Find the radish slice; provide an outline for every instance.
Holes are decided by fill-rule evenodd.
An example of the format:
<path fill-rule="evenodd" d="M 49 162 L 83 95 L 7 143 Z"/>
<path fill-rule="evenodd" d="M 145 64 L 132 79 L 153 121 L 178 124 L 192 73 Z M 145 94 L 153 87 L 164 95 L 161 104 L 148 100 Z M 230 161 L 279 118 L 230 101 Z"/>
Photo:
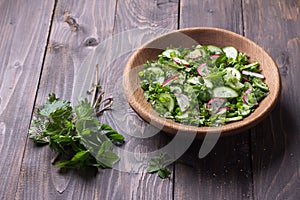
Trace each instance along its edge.
<path fill-rule="evenodd" d="M 176 75 L 172 76 L 166 80 L 160 85 L 163 86 L 163 87 L 169 84 L 175 79 L 179 78 L 179 75 Z"/>
<path fill-rule="evenodd" d="M 208 67 L 206 63 L 203 63 L 199 65 L 197 69 L 197 71 L 200 76 L 204 77 L 210 74 L 210 70 L 209 72 Z"/>
<path fill-rule="evenodd" d="M 216 115 L 221 115 L 226 113 L 227 109 L 224 107 L 220 108 L 218 111 L 217 109 Z"/>
<path fill-rule="evenodd" d="M 250 104 L 254 104 L 252 105 L 258 106 L 258 103 L 256 97 L 255 99 L 255 95 L 254 97 L 250 97 L 251 91 L 252 93 L 252 88 L 250 88 L 246 90 L 243 94 L 242 99 L 245 104 L 249 105 Z M 250 98 L 253 99 L 253 102 L 250 102 Z"/>
<path fill-rule="evenodd" d="M 181 59 L 177 57 L 175 57 L 171 59 L 175 62 L 175 63 L 179 65 L 180 63 L 181 65 Z"/>
<path fill-rule="evenodd" d="M 175 57 L 171 59 L 176 63 L 176 64 L 181 65 L 181 64 L 187 66 L 191 65 L 186 61 L 186 60 L 178 58 L 179 57 Z"/>
<path fill-rule="evenodd" d="M 250 82 L 250 80 L 243 76 L 242 79 L 244 82 Z"/>
<path fill-rule="evenodd" d="M 227 101 L 223 98 L 213 98 L 211 99 L 210 99 L 206 105 L 206 108 L 212 112 L 212 113 L 216 113 L 220 111 L 220 109 L 225 108 L 223 107 L 226 102 Z"/>
<path fill-rule="evenodd" d="M 262 74 L 249 71 L 243 70 L 242 69 L 242 74 L 245 75 L 246 75 L 259 78 L 261 79 L 265 79 L 265 78 Z"/>
<path fill-rule="evenodd" d="M 211 60 L 215 60 L 220 57 L 220 54 L 213 54 L 215 55 L 211 55 L 210 58 Z"/>
<path fill-rule="evenodd" d="M 184 112 L 188 109 L 190 105 L 188 97 L 184 94 L 180 93 L 176 93 L 173 95 L 175 95 L 177 102 L 182 112 Z"/>
<path fill-rule="evenodd" d="M 181 63 L 186 66 L 190 66 L 190 64 L 185 60 L 181 59 Z"/>

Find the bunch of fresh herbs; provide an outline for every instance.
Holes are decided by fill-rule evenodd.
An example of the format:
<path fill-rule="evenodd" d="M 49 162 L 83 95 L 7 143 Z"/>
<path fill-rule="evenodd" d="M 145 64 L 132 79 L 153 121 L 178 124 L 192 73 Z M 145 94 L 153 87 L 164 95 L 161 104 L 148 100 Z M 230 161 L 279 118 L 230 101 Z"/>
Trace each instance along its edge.
<path fill-rule="evenodd" d="M 112 104 L 112 98 L 110 97 L 100 102 L 104 93 L 100 93 L 93 106 L 86 100 L 80 101 L 77 106 L 72 107 L 69 101 L 61 100 L 51 93 L 42 108 L 38 109 L 36 115 L 33 117 L 29 131 L 29 138 L 39 145 L 44 145 L 48 144 L 51 149 L 56 152 L 56 156 L 52 160 L 52 164 L 56 163 L 56 167 L 67 169 L 84 169 L 88 167 L 94 167 L 109 168 L 120 159 L 116 153 L 113 150 L 114 145 L 122 145 L 124 142 L 124 136 L 120 134 L 108 125 L 106 124 L 100 124 L 95 114 L 99 114 L 109 108 Z M 168 178 L 170 173 L 163 162 L 163 156 L 156 156 L 150 160 L 148 168 L 148 173 L 157 173 L 160 178 Z M 103 102 L 109 103 L 101 109 L 97 109 Z"/>
<path fill-rule="evenodd" d="M 72 107 L 69 101 L 61 100 L 54 95 L 56 94 L 50 94 L 46 102 L 43 107 L 37 110 L 36 116 L 33 117 L 29 132 L 30 138 L 37 144 L 49 144 L 49 146 L 57 155 L 53 162 L 55 162 L 57 167 L 62 168 L 79 168 L 94 167 L 111 168 L 113 164 L 119 160 L 118 155 L 113 152 L 113 145 L 119 145 L 124 143 L 124 137 L 116 131 L 106 124 L 100 124 L 95 115 L 95 108 L 93 108 L 87 100 L 80 101 L 78 105 Z"/>

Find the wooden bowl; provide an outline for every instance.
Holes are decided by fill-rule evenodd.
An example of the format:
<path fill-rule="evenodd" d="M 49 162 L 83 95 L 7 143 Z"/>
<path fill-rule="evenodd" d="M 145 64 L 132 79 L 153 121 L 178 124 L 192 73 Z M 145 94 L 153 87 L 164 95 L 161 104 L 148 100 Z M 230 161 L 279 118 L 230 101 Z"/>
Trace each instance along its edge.
<path fill-rule="evenodd" d="M 268 115 L 275 106 L 280 94 L 281 84 L 278 68 L 276 64 L 266 51 L 250 40 L 236 33 L 217 28 L 196 27 L 198 28 L 187 28 L 171 32 L 158 37 L 147 43 L 137 50 L 129 59 L 124 71 L 123 78 L 123 82 L 124 92 L 127 99 L 132 108 L 137 112 L 139 116 L 149 123 L 169 134 L 174 135 L 179 131 L 195 133 L 197 138 L 203 138 L 208 133 L 216 131 L 221 131 L 221 136 L 226 136 L 239 133 L 248 129 L 258 124 L 262 119 Z M 250 62 L 254 61 L 258 61 L 262 70 L 262 74 L 266 77 L 265 82 L 269 85 L 270 92 L 268 96 L 264 98 L 256 110 L 247 117 L 240 121 L 226 124 L 220 127 L 203 127 L 189 126 L 177 123 L 169 119 L 162 118 L 153 110 L 151 106 L 144 97 L 143 91 L 140 87 L 140 80 L 137 73 L 143 69 L 142 64 L 149 60 L 157 60 L 157 56 L 168 46 L 179 47 L 185 47 L 189 48 L 194 45 L 199 45 L 214 45 L 222 47 L 229 46 L 233 46 L 250 57 Z"/>

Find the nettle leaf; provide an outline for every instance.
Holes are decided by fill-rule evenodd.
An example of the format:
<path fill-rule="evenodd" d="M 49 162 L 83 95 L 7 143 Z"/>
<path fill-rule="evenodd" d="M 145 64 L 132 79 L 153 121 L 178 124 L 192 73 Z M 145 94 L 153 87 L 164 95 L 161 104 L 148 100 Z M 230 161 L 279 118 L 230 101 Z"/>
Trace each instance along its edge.
<path fill-rule="evenodd" d="M 78 105 L 73 108 L 68 101 L 63 101 L 56 97 L 55 94 L 51 94 L 42 109 L 38 110 L 37 117 L 33 117 L 29 133 L 29 138 L 38 144 L 49 144 L 49 146 L 52 150 L 60 155 L 57 159 L 58 163 L 56 166 L 60 168 L 85 168 L 90 166 L 95 167 L 101 167 L 105 168 L 112 167 L 113 164 L 119 160 L 118 155 L 113 152 L 114 145 L 111 141 L 120 143 L 124 141 L 124 137 L 108 125 L 104 124 L 101 125 L 95 115 L 94 109 L 87 100 L 80 101 Z"/>
<path fill-rule="evenodd" d="M 96 158 L 98 162 L 102 164 L 102 165 L 106 167 L 111 168 L 113 164 L 119 160 L 119 158 L 113 151 L 112 153 L 113 147 L 113 145 L 110 140 L 103 142 L 97 154 Z"/>
<path fill-rule="evenodd" d="M 59 100 L 59 97 L 58 99 L 54 93 L 52 93 L 48 95 L 48 102 L 52 103 L 53 102 L 57 100 Z"/>
<path fill-rule="evenodd" d="M 113 147 L 112 143 L 107 136 L 101 133 L 102 130 L 108 130 L 112 132 L 114 131 L 110 126 L 106 125 L 100 125 L 99 121 L 96 118 L 94 114 L 93 109 L 86 100 L 79 103 L 79 105 L 75 107 L 75 111 L 77 118 L 76 124 L 75 124 L 78 135 L 81 136 L 81 142 L 89 151 L 96 159 L 99 164 L 103 167 L 112 167 L 113 164 L 119 160 L 119 158 L 116 154 L 112 152 Z M 116 135 L 114 138 L 119 139 Z M 114 134 L 118 134 L 115 131 Z"/>
<path fill-rule="evenodd" d="M 100 127 L 100 130 L 107 131 L 106 133 L 105 131 L 105 135 L 113 142 L 116 142 L 118 144 L 123 144 L 125 141 L 124 136 L 120 134 L 110 126 L 106 124 L 102 124 Z"/>
<path fill-rule="evenodd" d="M 160 178 L 164 179 L 169 177 L 171 173 L 166 167 L 168 165 L 171 163 L 172 163 L 172 159 L 170 159 L 168 155 L 165 153 L 161 153 L 163 154 L 159 154 L 150 159 L 147 170 L 148 173 L 157 173 Z"/>
<path fill-rule="evenodd" d="M 85 162 L 90 159 L 90 155 L 88 150 L 85 151 L 83 150 L 78 152 L 71 158 L 71 160 L 60 162 L 57 165 L 56 163 L 56 167 L 61 168 L 77 168 L 79 166 L 83 167 L 85 166 Z"/>
<path fill-rule="evenodd" d="M 50 95 L 46 103 L 44 104 L 43 108 L 38 110 L 38 114 L 43 117 L 48 117 L 52 115 L 54 113 L 56 113 L 56 115 L 60 116 L 65 113 L 70 114 L 72 110 L 71 106 L 69 101 L 61 100 L 60 100 L 53 95 L 52 96 Z"/>
<path fill-rule="evenodd" d="M 114 129 L 110 126 L 106 124 L 102 124 L 100 127 L 101 130 L 112 130 Z"/>
<path fill-rule="evenodd" d="M 154 173 L 158 171 L 159 171 L 159 170 L 161 167 L 159 160 L 155 159 L 151 159 L 149 162 L 147 172 L 150 173 Z"/>
<path fill-rule="evenodd" d="M 115 131 L 112 131 L 105 134 L 112 142 L 120 143 L 118 144 L 123 144 L 124 142 L 124 136 L 120 134 Z"/>
<path fill-rule="evenodd" d="M 170 176 L 171 172 L 166 168 L 162 168 L 158 170 L 158 176 L 163 179 L 168 178 Z"/>
<path fill-rule="evenodd" d="M 92 119 L 94 116 L 94 110 L 90 105 L 87 99 L 84 100 L 79 102 L 79 104 L 74 108 L 75 112 L 76 115 L 79 120 L 86 119 Z"/>
<path fill-rule="evenodd" d="M 39 118 L 33 117 L 29 131 L 29 138 L 35 142 L 33 143 L 40 144 L 48 144 L 49 142 L 49 137 L 46 136 L 44 132 L 45 127 L 45 123 Z"/>

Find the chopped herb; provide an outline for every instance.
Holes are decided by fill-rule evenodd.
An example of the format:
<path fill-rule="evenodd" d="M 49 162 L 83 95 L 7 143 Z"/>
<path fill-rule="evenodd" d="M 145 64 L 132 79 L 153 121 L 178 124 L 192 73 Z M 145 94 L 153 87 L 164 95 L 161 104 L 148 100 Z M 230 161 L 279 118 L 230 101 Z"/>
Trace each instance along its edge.
<path fill-rule="evenodd" d="M 124 137 L 108 125 L 104 124 L 100 124 L 95 115 L 95 110 L 86 99 L 79 102 L 78 106 L 72 107 L 69 101 L 61 100 L 54 95 L 56 94 L 50 94 L 46 102 L 40 110 L 38 108 L 37 115 L 33 117 L 29 133 L 29 138 L 37 144 L 49 144 L 49 147 L 58 154 L 56 167 L 61 168 L 79 168 L 94 167 L 111 168 L 113 164 L 119 160 L 119 158 L 113 151 L 113 143 L 117 143 L 119 145 L 124 143 Z"/>
<path fill-rule="evenodd" d="M 149 163 L 147 171 L 149 173 L 157 173 L 160 178 L 164 179 L 169 177 L 171 173 L 167 168 L 167 165 L 173 162 L 172 161 L 172 160 L 168 158 L 167 154 L 159 154 L 155 156 L 149 161 Z"/>
<path fill-rule="evenodd" d="M 213 45 L 203 46 L 199 45 L 191 48 L 175 48 L 169 47 L 159 55 L 157 61 L 149 61 L 144 64 L 144 69 L 138 73 L 141 80 L 141 87 L 144 91 L 144 96 L 161 117 L 167 118 L 183 124 L 198 126 L 217 126 L 243 119 L 252 113 L 256 108 L 261 100 L 269 94 L 269 88 L 264 81 L 265 77 L 261 73 L 260 66 L 258 62 L 249 63 L 248 56 L 238 51 L 235 47 L 229 46 L 222 48 Z M 222 102 L 221 106 L 216 108 L 212 105 L 217 102 Z"/>

